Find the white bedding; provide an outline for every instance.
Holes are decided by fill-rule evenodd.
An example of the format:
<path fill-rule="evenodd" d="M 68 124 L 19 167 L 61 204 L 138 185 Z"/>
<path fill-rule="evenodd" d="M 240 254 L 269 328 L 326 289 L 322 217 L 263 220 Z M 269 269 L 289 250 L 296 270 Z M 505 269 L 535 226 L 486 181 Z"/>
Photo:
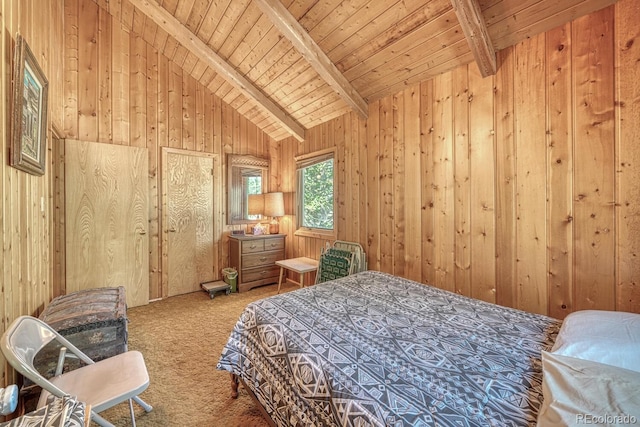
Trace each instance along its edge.
<path fill-rule="evenodd" d="M 568 356 L 598 362 L 640 372 L 640 314 L 624 312 L 593 310 L 576 311 L 566 317 L 551 352 L 557 355 Z"/>
<path fill-rule="evenodd" d="M 640 373 L 601 363 L 544 352 L 542 356 L 544 377 L 543 386 L 544 399 L 538 418 L 538 427 L 594 425 L 638 425 L 640 421 Z"/>
<path fill-rule="evenodd" d="M 594 310 L 585 310 L 572 313 L 564 320 L 551 352 L 542 351 L 543 373 L 543 402 L 538 417 L 538 427 L 563 426 L 602 425 L 611 426 L 638 425 L 640 421 L 640 314 Z"/>

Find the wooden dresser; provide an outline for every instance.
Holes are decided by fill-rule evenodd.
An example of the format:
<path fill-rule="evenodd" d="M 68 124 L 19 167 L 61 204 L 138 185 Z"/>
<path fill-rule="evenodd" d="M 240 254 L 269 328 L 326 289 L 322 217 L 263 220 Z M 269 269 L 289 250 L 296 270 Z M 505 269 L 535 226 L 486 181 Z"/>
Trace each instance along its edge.
<path fill-rule="evenodd" d="M 285 234 L 274 234 L 272 235 L 257 235 L 237 236 L 231 235 L 229 240 L 230 250 L 230 267 L 236 268 L 238 272 L 237 287 L 239 293 L 261 285 L 274 283 L 278 282 L 280 268 L 274 264 L 276 261 L 285 259 Z"/>

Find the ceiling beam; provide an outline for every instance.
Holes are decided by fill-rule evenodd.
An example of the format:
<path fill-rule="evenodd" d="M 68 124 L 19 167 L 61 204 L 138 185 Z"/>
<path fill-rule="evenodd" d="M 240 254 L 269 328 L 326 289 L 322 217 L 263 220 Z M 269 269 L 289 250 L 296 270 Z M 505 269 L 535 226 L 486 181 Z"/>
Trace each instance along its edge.
<path fill-rule="evenodd" d="M 491 41 L 482 12 L 477 0 L 451 0 L 451 3 L 470 47 L 472 53 L 483 77 L 485 77 L 496 74 L 497 70 L 497 65 L 496 54 Z"/>
<path fill-rule="evenodd" d="M 279 0 L 255 0 L 255 2 L 266 16 L 270 19 L 273 24 L 293 45 L 328 85 L 355 111 L 365 120 L 368 116 L 368 105 L 356 90 L 338 69 L 312 38 Z"/>
<path fill-rule="evenodd" d="M 259 106 L 289 132 L 299 141 L 304 141 L 305 133 L 305 128 L 283 110 L 247 79 L 189 30 L 165 9 L 153 0 L 129 0 L 133 5 L 165 31 L 173 37 L 188 50 L 228 81 L 245 96 L 257 102 Z"/>

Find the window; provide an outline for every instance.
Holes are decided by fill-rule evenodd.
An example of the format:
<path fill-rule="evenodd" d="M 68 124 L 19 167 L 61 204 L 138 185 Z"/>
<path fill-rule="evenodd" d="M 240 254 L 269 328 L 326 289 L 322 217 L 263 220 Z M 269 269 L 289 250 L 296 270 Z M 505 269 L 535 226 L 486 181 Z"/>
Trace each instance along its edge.
<path fill-rule="evenodd" d="M 335 230 L 334 218 L 335 214 L 335 197 L 334 189 L 335 179 L 334 166 L 335 150 L 329 150 L 296 158 L 297 173 L 298 215 L 299 234 L 306 234 L 310 232 L 314 234 L 334 234 Z"/>

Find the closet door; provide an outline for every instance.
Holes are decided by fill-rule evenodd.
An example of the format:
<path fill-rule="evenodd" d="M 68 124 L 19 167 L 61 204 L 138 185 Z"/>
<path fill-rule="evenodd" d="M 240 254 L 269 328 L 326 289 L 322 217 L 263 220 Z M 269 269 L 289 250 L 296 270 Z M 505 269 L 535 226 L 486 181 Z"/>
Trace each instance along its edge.
<path fill-rule="evenodd" d="M 148 163 L 147 150 L 143 148 L 70 140 L 65 140 L 65 217 L 66 293 L 99 287 L 125 286 L 128 308 L 148 304 L 149 294 L 148 207 Z"/>
<path fill-rule="evenodd" d="M 164 148 L 162 154 L 163 208 L 163 295 L 172 296 L 201 290 L 200 283 L 214 280 L 215 276 L 214 245 L 214 157 L 210 154 Z"/>

